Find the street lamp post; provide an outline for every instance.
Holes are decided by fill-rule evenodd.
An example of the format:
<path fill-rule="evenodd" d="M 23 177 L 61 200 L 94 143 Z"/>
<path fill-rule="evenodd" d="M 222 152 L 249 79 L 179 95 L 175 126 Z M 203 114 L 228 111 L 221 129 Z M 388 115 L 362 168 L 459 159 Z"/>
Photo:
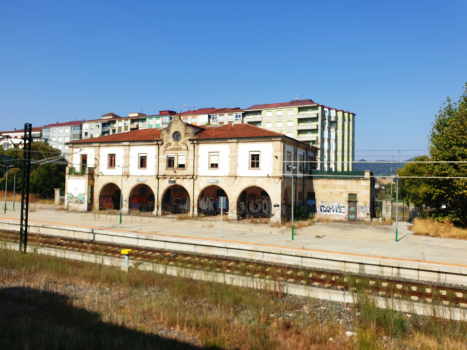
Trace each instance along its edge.
<path fill-rule="evenodd" d="M 4 214 L 6 214 L 7 204 L 7 189 L 8 179 L 8 175 L 9 167 L 10 169 L 13 165 L 9 166 L 1 166 L 6 168 L 6 174 L 5 191 L 5 199 L 4 210 Z"/>
<path fill-rule="evenodd" d="M 15 194 L 16 178 L 16 172 L 14 172 L 14 179 L 13 194 L 13 210 L 15 210 Z"/>
<path fill-rule="evenodd" d="M 122 215 L 123 197 L 123 169 L 128 167 L 130 166 L 124 166 L 126 167 L 120 166 L 119 165 L 117 166 L 122 168 L 121 181 L 121 188 L 120 205 L 120 226 L 122 223 Z"/>
<path fill-rule="evenodd" d="M 297 167 L 290 166 L 290 168 L 292 172 L 292 187 L 291 185 L 292 193 L 292 198 L 291 215 L 291 226 L 292 240 L 294 240 L 294 171 L 296 168 Z"/>

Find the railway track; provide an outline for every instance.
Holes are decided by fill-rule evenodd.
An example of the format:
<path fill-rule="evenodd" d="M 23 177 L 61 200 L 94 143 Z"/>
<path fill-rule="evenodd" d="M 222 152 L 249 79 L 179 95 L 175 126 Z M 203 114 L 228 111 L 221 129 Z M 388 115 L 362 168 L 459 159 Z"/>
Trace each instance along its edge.
<path fill-rule="evenodd" d="M 353 292 L 361 292 L 368 295 L 381 296 L 430 304 L 434 304 L 452 307 L 467 308 L 467 289 L 440 283 L 432 283 L 402 280 L 364 275 L 351 274 L 321 269 L 315 269 L 279 264 L 273 264 L 238 258 L 231 258 L 147 248 L 133 247 L 127 245 L 97 242 L 35 234 L 29 234 L 28 241 L 30 245 L 55 248 L 105 256 L 121 257 L 121 249 L 132 248 L 131 260 L 144 261 L 189 269 L 246 276 L 280 282 L 294 283 L 309 286 Z M 19 241 L 17 232 L 4 231 L 0 233 L 0 241 L 14 243 Z"/>

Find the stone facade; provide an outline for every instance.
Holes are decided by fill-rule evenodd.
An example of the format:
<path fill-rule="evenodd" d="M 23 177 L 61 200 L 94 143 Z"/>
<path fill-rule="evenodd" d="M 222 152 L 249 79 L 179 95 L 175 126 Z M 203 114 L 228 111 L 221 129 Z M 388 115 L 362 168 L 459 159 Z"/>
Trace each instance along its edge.
<path fill-rule="evenodd" d="M 281 222 L 282 217 L 290 214 L 292 175 L 294 179 L 294 205 L 305 203 L 313 206 L 313 197 L 323 196 L 317 200 L 327 201 L 329 194 L 324 188 L 333 184 L 324 184 L 317 187 L 316 179 L 312 179 L 310 172 L 315 160 L 316 149 L 283 135 L 245 124 L 227 126 L 206 129 L 187 125 L 177 115 L 173 122 L 163 130 L 148 129 L 69 144 L 70 149 L 69 164 L 79 163 L 82 155 L 86 155 L 87 167 L 85 174 L 74 175 L 67 172 L 66 185 L 67 200 L 66 205 L 68 209 L 84 211 L 95 208 L 119 210 L 120 206 L 120 188 L 123 194 L 122 212 L 127 213 L 131 210 L 151 211 L 156 215 L 185 212 L 194 215 L 201 213 L 216 214 L 219 210 L 219 196 L 227 196 L 227 204 L 224 209 L 231 220 L 252 216 L 271 217 L 272 222 Z M 361 186 L 359 200 L 365 201 L 364 194 L 369 195 L 370 182 L 362 180 L 353 186 Z M 131 135 L 137 135 L 136 140 L 126 141 Z M 222 136 L 227 129 L 229 137 Z M 246 138 L 245 132 L 253 135 Z"/>

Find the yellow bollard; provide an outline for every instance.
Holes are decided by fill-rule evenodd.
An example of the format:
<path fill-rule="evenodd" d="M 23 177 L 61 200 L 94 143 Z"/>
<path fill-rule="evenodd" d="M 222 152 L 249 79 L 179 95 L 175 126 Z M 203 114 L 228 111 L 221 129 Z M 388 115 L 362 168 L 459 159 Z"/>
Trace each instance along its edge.
<path fill-rule="evenodd" d="M 122 268 L 124 271 L 128 272 L 129 268 L 129 254 L 133 253 L 131 249 L 123 249 L 122 251 L 121 249 L 121 254 L 124 255 L 124 264 Z"/>

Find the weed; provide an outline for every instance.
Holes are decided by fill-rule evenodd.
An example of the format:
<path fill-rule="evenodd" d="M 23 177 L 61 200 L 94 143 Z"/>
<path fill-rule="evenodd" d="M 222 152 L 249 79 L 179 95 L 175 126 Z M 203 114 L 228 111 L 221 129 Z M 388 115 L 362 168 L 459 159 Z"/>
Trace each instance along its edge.
<path fill-rule="evenodd" d="M 441 223 L 430 219 L 415 218 L 413 227 L 412 225 L 412 230 L 415 235 L 422 235 L 435 237 L 450 238 L 463 239 L 467 239 L 467 229 L 462 229 L 454 226 L 450 220 L 448 219 Z"/>

